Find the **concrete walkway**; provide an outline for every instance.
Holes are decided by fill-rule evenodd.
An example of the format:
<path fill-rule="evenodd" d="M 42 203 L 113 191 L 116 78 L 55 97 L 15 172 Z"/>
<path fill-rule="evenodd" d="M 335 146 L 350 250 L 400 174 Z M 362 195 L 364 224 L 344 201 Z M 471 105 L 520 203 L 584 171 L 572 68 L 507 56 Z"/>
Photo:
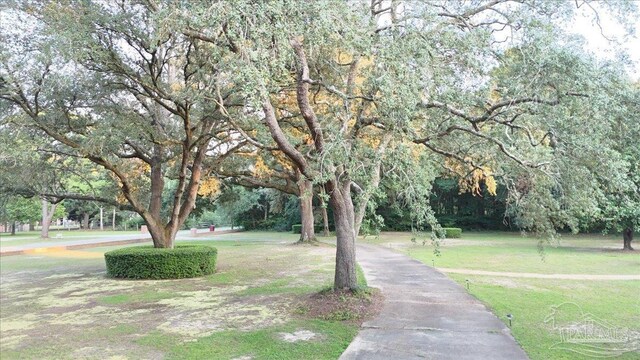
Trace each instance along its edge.
<path fill-rule="evenodd" d="M 141 233 L 139 234 L 133 234 L 119 235 L 115 234 L 109 235 L 100 235 L 96 236 L 88 235 L 92 238 L 78 239 L 74 240 L 71 236 L 69 240 L 57 241 L 45 241 L 21 245 L 5 246 L 0 243 L 0 256 L 19 255 L 44 252 L 54 250 L 73 250 L 97 247 L 123 245 L 130 244 L 151 242 L 151 235 L 147 233 Z M 214 232 L 210 232 L 201 228 L 195 236 L 191 234 L 190 230 L 182 230 L 178 232 L 176 241 L 189 240 L 197 240 L 201 237 L 219 235 L 243 231 L 240 229 L 232 230 L 229 228 L 222 228 L 222 230 L 218 229 Z"/>
<path fill-rule="evenodd" d="M 436 270 L 406 256 L 374 245 L 358 245 L 358 261 L 363 269 L 369 285 L 381 289 L 385 297 L 385 304 L 380 314 L 374 319 L 364 323 L 359 333 L 339 359 L 457 359 L 507 359 L 512 360 L 527 359 L 526 355 L 510 334 L 510 330 L 480 302 L 469 294 L 459 285 Z"/>

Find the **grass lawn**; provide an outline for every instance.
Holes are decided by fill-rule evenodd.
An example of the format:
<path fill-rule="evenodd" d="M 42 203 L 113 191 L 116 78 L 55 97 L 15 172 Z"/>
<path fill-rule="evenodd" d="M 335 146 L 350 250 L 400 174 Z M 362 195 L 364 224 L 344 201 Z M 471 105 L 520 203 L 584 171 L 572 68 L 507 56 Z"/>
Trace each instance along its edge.
<path fill-rule="evenodd" d="M 449 274 L 452 279 L 466 287 L 466 280 L 470 280 L 469 291 L 488 306 L 499 317 L 507 323 L 506 314 L 513 314 L 512 334 L 532 359 L 593 359 L 585 355 L 586 351 L 601 351 L 609 355 L 615 354 L 616 344 L 594 349 L 584 345 L 569 345 L 561 342 L 561 333 L 584 325 L 581 319 L 586 316 L 614 329 L 620 334 L 637 340 L 625 344 L 624 349 L 635 348 L 634 352 L 626 352 L 615 359 L 640 359 L 640 280 L 613 281 L 532 279 L 492 276 Z M 640 274 L 640 250 L 632 253 L 615 250 L 622 247 L 622 240 L 616 237 L 588 235 L 564 236 L 554 246 L 546 244 L 542 256 L 538 249 L 538 240 L 524 237 L 514 233 L 464 233 L 461 239 L 444 240 L 440 246 L 441 256 L 434 256 L 433 246 L 413 244 L 409 233 L 384 233 L 378 238 L 369 238 L 364 242 L 372 242 L 404 252 L 428 265 L 444 269 L 449 268 L 505 272 L 519 272 L 549 274 L 589 274 L 593 275 Z M 553 305 L 561 310 L 554 317 Z"/>
<path fill-rule="evenodd" d="M 332 316 L 316 317 L 306 309 L 310 294 L 317 293 L 332 283 L 335 248 L 329 245 L 311 246 L 292 245 L 298 235 L 279 233 L 229 234 L 229 240 L 195 241 L 191 243 L 208 244 L 218 248 L 218 273 L 203 278 L 176 280 L 132 281 L 106 278 L 103 253 L 117 247 L 99 248 L 4 257 L 0 258 L 0 351 L 2 359 L 225 359 L 337 359 L 358 331 L 358 322 L 331 320 Z"/>

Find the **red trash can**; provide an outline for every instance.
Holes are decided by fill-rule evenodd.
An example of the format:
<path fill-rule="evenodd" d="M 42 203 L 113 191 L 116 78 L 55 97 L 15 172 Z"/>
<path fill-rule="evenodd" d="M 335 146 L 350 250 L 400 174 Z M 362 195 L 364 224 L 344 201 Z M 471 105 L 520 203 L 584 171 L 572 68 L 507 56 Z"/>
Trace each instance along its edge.
<path fill-rule="evenodd" d="M 215 225 L 210 225 L 209 227 L 209 231 L 211 232 L 215 231 Z"/>

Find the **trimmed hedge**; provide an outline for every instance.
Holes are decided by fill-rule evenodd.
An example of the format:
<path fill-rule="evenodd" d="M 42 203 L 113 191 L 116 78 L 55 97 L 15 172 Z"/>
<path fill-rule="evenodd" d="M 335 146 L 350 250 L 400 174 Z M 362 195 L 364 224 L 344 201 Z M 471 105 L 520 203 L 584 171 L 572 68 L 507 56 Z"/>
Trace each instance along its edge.
<path fill-rule="evenodd" d="M 460 238 L 462 233 L 462 229 L 460 228 L 443 228 L 443 229 L 445 232 L 445 237 L 448 238 Z"/>
<path fill-rule="evenodd" d="M 108 276 L 117 278 L 140 279 L 172 279 L 198 277 L 214 273 L 217 255 L 217 249 L 209 246 L 201 245 L 178 245 L 173 249 L 163 249 L 150 246 L 141 246 L 118 249 L 104 253 Z"/>
<path fill-rule="evenodd" d="M 292 232 L 295 234 L 301 234 L 302 225 L 300 224 L 294 224 L 296 225 L 292 225 Z"/>

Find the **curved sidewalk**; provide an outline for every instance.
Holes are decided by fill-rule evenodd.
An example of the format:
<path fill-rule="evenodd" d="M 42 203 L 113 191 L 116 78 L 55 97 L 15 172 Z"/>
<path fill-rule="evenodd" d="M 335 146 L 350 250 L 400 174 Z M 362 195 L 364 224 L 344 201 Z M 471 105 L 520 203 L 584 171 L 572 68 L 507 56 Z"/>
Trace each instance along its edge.
<path fill-rule="evenodd" d="M 363 269 L 369 285 L 381 289 L 385 297 L 385 304 L 380 314 L 374 319 L 363 324 L 359 333 L 343 354 L 340 359 L 480 359 L 505 360 L 529 359 L 524 352 L 512 337 L 508 328 L 480 302 L 469 294 L 459 285 L 434 269 L 404 255 L 373 245 L 358 245 L 358 262 Z"/>
<path fill-rule="evenodd" d="M 5 246 L 0 243 L 0 256 L 22 255 L 26 254 L 43 253 L 53 251 L 75 250 L 98 247 L 127 245 L 130 244 L 151 242 L 151 234 L 145 233 L 143 234 L 135 234 L 119 235 L 115 234 L 107 235 L 99 235 L 92 239 L 87 239 L 73 240 L 72 237 L 64 241 L 50 241 L 44 240 L 40 242 L 21 245 L 17 245 Z M 206 231 L 191 235 L 190 230 L 183 230 L 179 231 L 178 236 L 184 237 L 181 239 L 177 239 L 177 241 L 186 240 L 192 240 L 199 237 L 219 235 L 244 231 L 241 229 L 229 230 L 226 229 L 213 232 Z"/>

